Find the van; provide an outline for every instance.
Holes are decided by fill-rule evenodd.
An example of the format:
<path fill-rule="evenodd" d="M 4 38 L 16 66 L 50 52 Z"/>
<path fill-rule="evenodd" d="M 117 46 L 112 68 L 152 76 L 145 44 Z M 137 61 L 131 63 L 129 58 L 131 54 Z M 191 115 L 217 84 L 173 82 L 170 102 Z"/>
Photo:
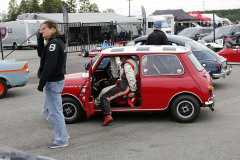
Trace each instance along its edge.
<path fill-rule="evenodd" d="M 153 30 L 153 25 L 155 21 L 161 21 L 162 23 L 162 28 L 161 30 L 166 34 L 173 35 L 174 33 L 174 16 L 172 15 L 151 15 L 146 17 L 146 35 L 149 35 Z M 120 31 L 125 32 L 131 32 L 131 37 L 135 38 L 140 36 L 144 34 L 143 31 L 143 25 L 141 24 L 125 24 L 123 25 L 118 25 L 117 28 L 118 34 L 120 34 Z M 135 17 L 130 17 L 142 21 L 142 16 L 139 16 Z"/>
<path fill-rule="evenodd" d="M 45 20 L 19 20 L 15 21 L 7 22 L 0 23 L 0 27 L 1 33 L 2 43 L 4 47 L 13 47 L 13 49 L 17 49 L 20 45 L 23 47 L 37 47 L 37 38 L 35 34 L 41 26 L 44 21 Z"/>

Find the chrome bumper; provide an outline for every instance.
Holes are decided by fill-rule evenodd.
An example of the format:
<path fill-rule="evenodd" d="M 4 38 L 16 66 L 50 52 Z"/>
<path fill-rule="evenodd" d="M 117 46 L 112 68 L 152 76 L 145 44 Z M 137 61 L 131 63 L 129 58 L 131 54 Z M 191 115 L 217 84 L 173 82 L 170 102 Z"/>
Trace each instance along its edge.
<path fill-rule="evenodd" d="M 230 75 L 232 71 L 232 66 L 229 67 L 229 68 L 222 72 L 218 74 L 212 74 L 212 78 L 214 79 L 215 77 L 215 79 L 223 77 L 224 78 L 228 75 Z"/>
<path fill-rule="evenodd" d="M 213 108 L 215 101 L 215 95 L 213 95 L 213 96 L 209 98 L 207 102 L 205 102 L 205 105 L 208 106 L 212 106 Z"/>

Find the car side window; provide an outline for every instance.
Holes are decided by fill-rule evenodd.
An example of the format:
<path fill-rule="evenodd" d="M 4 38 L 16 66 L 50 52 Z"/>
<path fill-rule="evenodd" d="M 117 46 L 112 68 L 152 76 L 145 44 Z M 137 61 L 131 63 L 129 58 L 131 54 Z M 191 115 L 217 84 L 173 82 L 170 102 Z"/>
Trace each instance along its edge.
<path fill-rule="evenodd" d="M 240 27 L 237 27 L 233 29 L 234 34 L 235 33 L 240 32 Z"/>
<path fill-rule="evenodd" d="M 108 65 L 110 61 L 110 58 L 109 57 L 105 57 L 105 59 L 104 57 L 98 66 L 97 69 L 100 70 L 106 69 L 106 68 Z"/>
<path fill-rule="evenodd" d="M 205 29 L 204 28 L 203 33 L 211 33 L 213 29 Z"/>
<path fill-rule="evenodd" d="M 203 30 L 201 29 L 199 29 L 196 34 L 203 34 Z"/>
<path fill-rule="evenodd" d="M 184 69 L 180 61 L 177 56 L 173 55 L 145 55 L 147 56 L 143 56 L 141 63 L 142 63 L 141 68 L 141 73 L 145 76 L 150 76 L 167 75 L 180 75 L 184 73 Z"/>

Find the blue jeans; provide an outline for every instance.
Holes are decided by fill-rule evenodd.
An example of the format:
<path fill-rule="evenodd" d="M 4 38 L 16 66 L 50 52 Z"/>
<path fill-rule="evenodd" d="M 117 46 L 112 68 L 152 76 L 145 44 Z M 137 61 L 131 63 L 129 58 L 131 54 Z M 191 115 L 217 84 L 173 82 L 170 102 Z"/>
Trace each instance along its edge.
<path fill-rule="evenodd" d="M 43 112 L 47 118 L 48 121 L 50 125 L 54 131 L 55 132 L 55 136 L 54 143 L 58 145 L 64 145 L 68 144 L 68 135 L 66 126 L 63 113 L 62 102 L 61 93 L 63 89 L 65 82 L 65 80 L 61 80 L 63 81 L 51 82 L 47 82 L 44 88 L 45 90 L 45 97 L 44 104 L 43 108 L 44 108 Z"/>

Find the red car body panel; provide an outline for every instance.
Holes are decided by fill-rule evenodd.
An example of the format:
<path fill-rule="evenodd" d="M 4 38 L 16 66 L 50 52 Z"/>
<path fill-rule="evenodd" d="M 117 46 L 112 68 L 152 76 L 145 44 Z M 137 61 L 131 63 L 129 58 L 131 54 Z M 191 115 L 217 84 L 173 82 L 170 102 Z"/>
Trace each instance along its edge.
<path fill-rule="evenodd" d="M 212 80 L 209 74 L 205 69 L 199 72 L 195 67 L 188 57 L 189 51 L 182 53 L 171 53 L 171 55 L 177 56 L 184 68 L 184 73 L 180 75 L 173 75 L 151 76 L 146 76 L 141 73 L 141 59 L 146 54 L 140 53 L 126 53 L 126 54 L 138 56 L 139 60 L 140 75 L 141 97 L 141 106 L 137 107 L 125 107 L 111 108 L 111 112 L 137 112 L 156 111 L 160 111 L 165 109 L 169 106 L 171 102 L 177 95 L 184 94 L 189 94 L 194 96 L 200 103 L 202 107 L 206 106 L 205 102 L 207 102 L 213 96 L 213 92 L 209 92 L 208 87 L 212 85 Z M 77 73 L 73 74 L 66 75 L 66 80 L 64 89 L 61 96 L 66 96 L 68 95 L 74 97 L 81 103 L 83 108 L 86 112 L 88 118 L 96 112 L 102 111 L 98 108 L 94 108 L 94 97 L 91 96 L 91 77 L 86 78 L 82 78 L 82 73 Z M 107 54 L 102 52 L 99 60 L 95 63 L 93 68 L 93 72 L 95 71 L 102 58 L 109 56 L 117 56 L 123 53 L 113 53 Z M 170 54 L 169 52 L 167 53 L 160 53 L 163 54 Z M 149 54 L 158 54 L 156 53 L 146 53 Z M 91 74 L 91 71 L 88 72 Z"/>
<path fill-rule="evenodd" d="M 225 48 L 218 52 L 219 55 L 222 56 L 227 59 L 228 64 L 240 64 L 240 48 L 233 47 L 231 48 Z"/>

